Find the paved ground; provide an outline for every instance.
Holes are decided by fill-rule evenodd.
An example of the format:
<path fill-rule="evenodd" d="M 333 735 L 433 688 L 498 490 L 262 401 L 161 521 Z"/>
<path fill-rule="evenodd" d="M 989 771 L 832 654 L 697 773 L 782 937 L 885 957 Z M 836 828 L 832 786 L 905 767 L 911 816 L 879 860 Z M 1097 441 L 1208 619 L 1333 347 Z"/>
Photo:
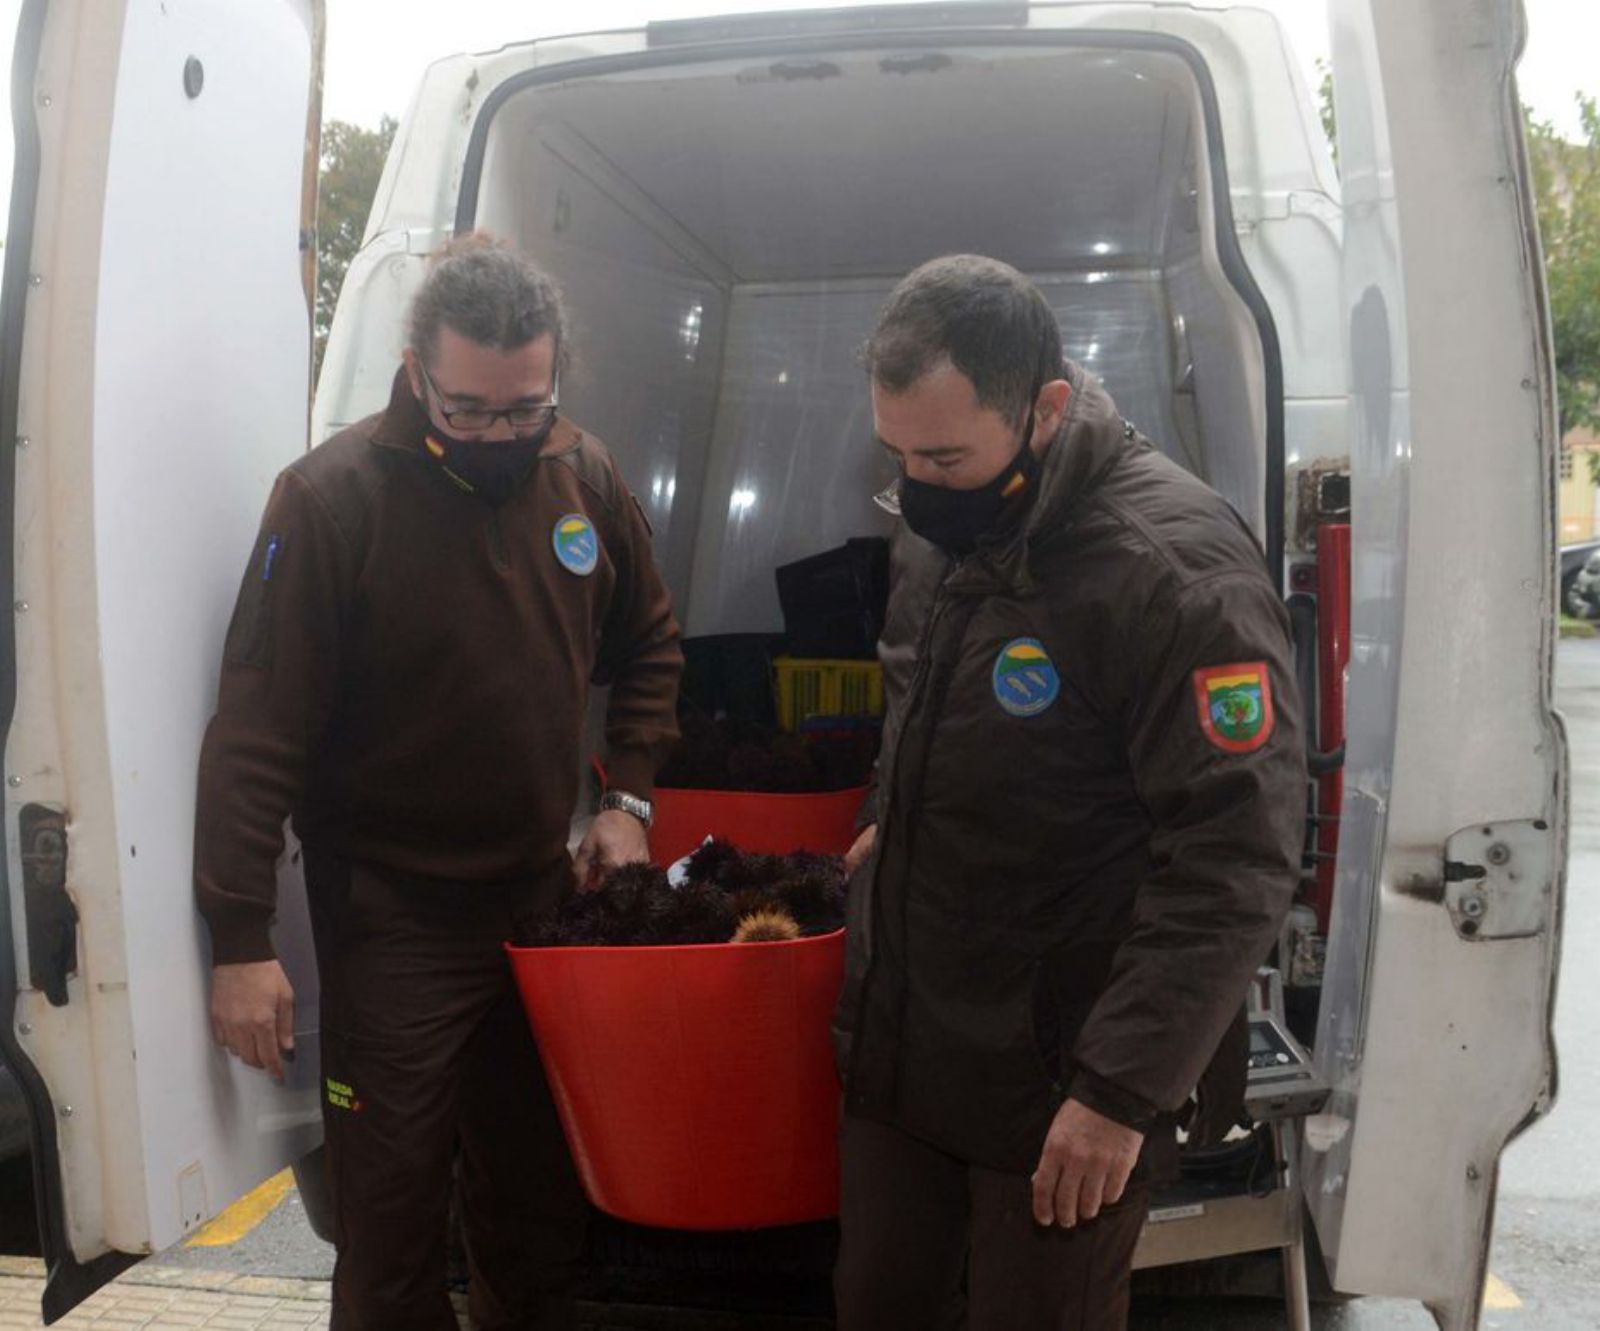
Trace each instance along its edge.
<path fill-rule="evenodd" d="M 1573 763 L 1573 830 L 1562 984 L 1555 1021 L 1562 1062 L 1560 1099 L 1552 1116 L 1506 1152 L 1485 1327 L 1514 1331 L 1591 1331 L 1600 1325 L 1600 1152 L 1593 1148 L 1594 1127 L 1600 1123 L 1600 1057 L 1593 1034 L 1600 1029 L 1600 969 L 1588 961 L 1600 953 L 1600 896 L 1590 889 L 1600 880 L 1600 641 L 1563 642 L 1558 671 L 1559 702 L 1570 726 Z M 265 1187 L 198 1241 L 138 1266 L 58 1326 L 77 1329 L 210 1327 L 232 1331 L 274 1331 L 325 1326 L 332 1251 L 310 1232 L 299 1197 L 285 1178 Z M 1142 1300 L 1135 1308 L 1133 1331 L 1270 1331 L 1286 1324 L 1275 1302 L 1235 1300 Z M 1418 1305 L 1393 1300 L 1363 1300 L 1315 1309 L 1317 1331 L 1426 1331 L 1434 1322 Z M 35 1326 L 43 1272 L 30 1259 L 0 1258 L 0 1328 Z M 0 1170 L 0 1218 L 27 1216 L 23 1174 L 15 1167 Z M 0 1224 L 0 1241 L 15 1241 L 25 1226 Z M 706 1326 L 735 1328 L 737 1323 L 708 1320 Z"/>
<path fill-rule="evenodd" d="M 137 1328 L 214 1328 L 218 1331 L 297 1331 L 327 1326 L 328 1288 L 326 1283 L 186 1270 L 146 1263 L 105 1289 L 55 1326 L 72 1331 L 133 1331 Z M 0 1328 L 41 1326 L 37 1314 L 44 1281 L 40 1264 L 32 1259 L 4 1258 L 0 1260 Z"/>

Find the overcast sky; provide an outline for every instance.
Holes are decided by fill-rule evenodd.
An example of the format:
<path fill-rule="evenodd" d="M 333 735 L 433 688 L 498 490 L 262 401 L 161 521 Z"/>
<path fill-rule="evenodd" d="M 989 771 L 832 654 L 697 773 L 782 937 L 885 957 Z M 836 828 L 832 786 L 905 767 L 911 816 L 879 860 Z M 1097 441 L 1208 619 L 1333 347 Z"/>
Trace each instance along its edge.
<path fill-rule="evenodd" d="M 427 63 L 446 54 L 487 49 L 536 36 L 637 25 L 653 18 L 805 7 L 805 0 L 586 0 L 582 4 L 519 0 L 447 0 L 443 3 L 407 5 L 405 21 L 396 22 L 394 0 L 328 0 L 325 115 L 372 126 L 383 113 L 401 115 Z M 1578 90 L 1600 95 L 1600 0 L 1523 0 L 1530 23 L 1530 43 L 1518 77 L 1523 97 L 1541 115 L 1577 134 L 1573 97 Z M 1326 0 L 1255 0 L 1257 6 L 1278 13 L 1305 66 L 1327 53 Z M 819 7 L 846 7 L 850 0 L 811 0 Z"/>
<path fill-rule="evenodd" d="M 402 115 L 426 65 L 436 58 L 462 51 L 478 51 L 537 36 L 637 25 L 651 18 L 682 17 L 713 13 L 802 7 L 806 0 L 578 0 L 456 0 L 398 5 L 395 0 L 328 0 L 324 116 L 374 126 L 383 114 Z M 1578 131 L 1573 99 L 1578 90 L 1600 95 L 1600 0 L 1524 0 L 1530 23 L 1530 42 L 1520 73 L 1521 95 L 1540 114 L 1574 136 Z M 1326 0 L 1255 0 L 1258 5 L 1278 13 L 1310 76 L 1313 60 L 1327 53 Z M 0 47 L 6 54 L 0 69 L 0 92 L 9 84 L 9 46 L 22 0 L 0 0 Z M 0 187 L 9 192 L 11 138 L 0 132 Z M 811 0 L 817 4 L 848 4 L 850 0 Z"/>

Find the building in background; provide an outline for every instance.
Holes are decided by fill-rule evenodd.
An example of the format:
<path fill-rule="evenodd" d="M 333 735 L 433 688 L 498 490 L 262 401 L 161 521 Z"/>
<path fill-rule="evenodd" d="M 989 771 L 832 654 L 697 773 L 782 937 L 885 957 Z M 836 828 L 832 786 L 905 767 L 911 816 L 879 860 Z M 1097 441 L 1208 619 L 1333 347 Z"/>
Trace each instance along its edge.
<path fill-rule="evenodd" d="M 1590 540 L 1600 535 L 1600 528 L 1597 524 L 1597 491 L 1589 459 L 1600 453 L 1600 436 L 1587 429 L 1575 429 L 1567 436 L 1561 456 L 1560 473 L 1560 543 L 1567 544 Z"/>

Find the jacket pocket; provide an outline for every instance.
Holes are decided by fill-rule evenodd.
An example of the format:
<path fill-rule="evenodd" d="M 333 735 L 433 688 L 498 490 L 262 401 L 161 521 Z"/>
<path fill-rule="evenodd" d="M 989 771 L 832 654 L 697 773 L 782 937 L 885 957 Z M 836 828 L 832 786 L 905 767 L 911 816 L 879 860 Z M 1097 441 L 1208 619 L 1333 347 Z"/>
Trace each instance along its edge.
<path fill-rule="evenodd" d="M 1040 1060 L 1052 1084 L 1063 1095 L 1075 1069 L 1071 1056 L 1072 1047 L 1109 977 L 1119 940 L 1104 938 L 1077 939 L 1049 949 L 1038 963 L 1033 990 L 1033 1031 Z"/>
<path fill-rule="evenodd" d="M 846 910 L 845 964 L 840 993 L 833 1012 L 830 1031 L 836 1068 L 842 1080 L 847 1080 L 854 1039 L 860 1018 L 859 1009 L 865 995 L 866 976 L 871 964 L 872 941 L 869 921 L 877 852 L 876 848 L 852 875 L 847 887 Z"/>

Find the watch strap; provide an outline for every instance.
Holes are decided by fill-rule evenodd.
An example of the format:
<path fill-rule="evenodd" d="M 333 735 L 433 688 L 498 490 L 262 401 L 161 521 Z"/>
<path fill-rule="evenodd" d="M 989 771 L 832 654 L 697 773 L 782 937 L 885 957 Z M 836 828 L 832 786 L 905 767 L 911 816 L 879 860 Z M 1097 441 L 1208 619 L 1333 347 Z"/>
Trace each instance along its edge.
<path fill-rule="evenodd" d="M 639 820 L 647 830 L 653 825 L 653 807 L 650 802 L 622 791 L 608 790 L 603 795 L 600 802 L 601 811 L 621 811 Z"/>

